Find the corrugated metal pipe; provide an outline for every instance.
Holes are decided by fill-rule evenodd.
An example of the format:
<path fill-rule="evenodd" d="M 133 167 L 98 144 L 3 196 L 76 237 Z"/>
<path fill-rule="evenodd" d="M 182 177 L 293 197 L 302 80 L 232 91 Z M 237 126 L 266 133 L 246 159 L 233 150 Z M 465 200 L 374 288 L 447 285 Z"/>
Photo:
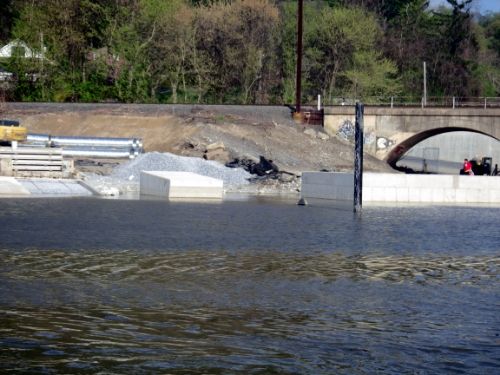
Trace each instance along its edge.
<path fill-rule="evenodd" d="M 97 158 L 111 159 L 112 158 L 127 158 L 131 159 L 135 158 L 138 154 L 131 150 L 125 150 L 127 149 L 119 150 L 110 150 L 100 149 L 102 150 L 94 149 L 72 149 L 62 148 L 62 156 L 76 157 Z"/>
<path fill-rule="evenodd" d="M 142 139 L 138 138 L 120 138 L 98 137 L 53 136 L 46 134 L 36 134 L 30 133 L 27 137 L 26 145 L 31 147 L 35 146 L 50 147 L 56 147 L 63 148 L 63 155 L 75 157 L 104 158 L 133 158 L 144 152 L 143 147 Z"/>

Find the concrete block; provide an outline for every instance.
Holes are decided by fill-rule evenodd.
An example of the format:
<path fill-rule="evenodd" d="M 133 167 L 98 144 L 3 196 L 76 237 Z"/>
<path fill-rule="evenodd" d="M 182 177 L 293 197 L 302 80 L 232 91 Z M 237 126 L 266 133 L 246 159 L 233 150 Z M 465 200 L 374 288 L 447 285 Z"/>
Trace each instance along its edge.
<path fill-rule="evenodd" d="M 397 188 L 395 187 L 389 187 L 385 189 L 384 194 L 384 201 L 387 202 L 393 202 L 397 201 Z"/>
<path fill-rule="evenodd" d="M 408 187 L 399 187 L 397 188 L 396 189 L 396 201 L 399 202 L 409 202 L 409 191 Z"/>
<path fill-rule="evenodd" d="M 334 186 L 336 186 L 344 188 L 354 189 L 354 177 L 353 173 L 337 173 L 333 181 Z"/>
<path fill-rule="evenodd" d="M 320 172 L 302 172 L 302 180 L 301 197 L 306 198 L 316 198 L 336 200 L 353 200 L 354 178 L 352 173 Z"/>
<path fill-rule="evenodd" d="M 384 198 L 385 194 L 384 193 L 385 189 L 381 187 L 372 187 L 372 194 L 371 201 L 377 202 L 381 202 L 385 200 Z"/>
<path fill-rule="evenodd" d="M 444 200 L 444 195 L 445 197 L 444 190 L 446 189 L 442 188 L 433 188 L 432 191 L 431 196 L 432 194 L 432 202 L 436 202 L 436 203 L 445 201 Z"/>
<path fill-rule="evenodd" d="M 449 188 L 453 187 L 453 176 L 449 175 L 426 175 L 415 174 L 411 175 L 406 175 L 407 185 L 418 188 Z"/>
<path fill-rule="evenodd" d="M 500 189 L 500 178 L 493 176 L 466 176 L 462 175 L 457 177 L 457 188 L 474 189 L 481 189 L 485 190 Z"/>
<path fill-rule="evenodd" d="M 488 189 L 495 190 L 500 190 L 500 177 L 496 176 L 486 176 Z"/>
<path fill-rule="evenodd" d="M 396 200 L 396 188 L 392 187 L 373 187 L 372 190 L 372 201 L 383 202 L 395 202 Z"/>
<path fill-rule="evenodd" d="M 477 203 L 482 202 L 483 198 L 481 196 L 481 190 L 477 189 L 463 189 L 466 190 L 466 195 L 465 202 L 470 203 Z"/>
<path fill-rule="evenodd" d="M 456 199 L 455 197 L 455 202 L 463 203 L 467 202 L 468 189 L 455 189 L 456 195 L 455 193 Z"/>
<path fill-rule="evenodd" d="M 490 180 L 490 176 L 473 176 L 461 175 L 458 179 L 458 188 L 470 189 L 483 188 L 487 188 L 488 186 L 488 180 Z"/>
<path fill-rule="evenodd" d="M 390 187 L 401 186 L 402 183 L 404 183 L 405 175 L 401 174 L 376 173 L 363 173 L 363 185 L 374 187 Z"/>
<path fill-rule="evenodd" d="M 189 172 L 148 171 L 142 171 L 140 178 L 140 191 L 141 195 L 149 195 L 170 198 L 222 198 L 223 194 L 223 181 L 221 180 Z"/>
<path fill-rule="evenodd" d="M 420 202 L 433 202 L 433 188 L 420 188 Z"/>
<path fill-rule="evenodd" d="M 408 187 L 408 201 L 412 203 L 419 202 L 421 202 L 420 193 L 420 189 L 418 188 L 414 188 L 410 187 L 409 189 Z"/>
<path fill-rule="evenodd" d="M 302 172 L 302 183 L 308 185 L 318 185 L 339 186 L 352 187 L 353 189 L 354 183 L 354 177 L 352 173 L 325 172 Z"/>
<path fill-rule="evenodd" d="M 369 187 L 363 187 L 362 196 L 362 200 L 368 202 L 373 201 L 373 188 Z"/>
<path fill-rule="evenodd" d="M 443 202 L 448 203 L 452 203 L 456 202 L 456 189 L 452 188 L 447 188 L 443 189 Z"/>
<path fill-rule="evenodd" d="M 494 189 L 496 190 L 491 190 L 489 194 L 490 202 L 500 202 L 500 189 Z"/>
<path fill-rule="evenodd" d="M 22 196 L 30 195 L 30 192 L 20 183 L 13 177 L 8 177 L 0 176 L 0 196 L 17 196 L 21 195 Z"/>
<path fill-rule="evenodd" d="M 321 185 L 305 184 L 307 185 L 302 185 L 301 193 L 301 197 L 306 198 L 316 198 L 338 200 L 353 200 L 353 188 L 342 187 L 329 185 L 325 184 Z"/>
<path fill-rule="evenodd" d="M 491 191 L 493 190 L 488 190 L 484 191 L 480 190 L 478 193 L 478 203 L 487 203 L 491 202 Z"/>

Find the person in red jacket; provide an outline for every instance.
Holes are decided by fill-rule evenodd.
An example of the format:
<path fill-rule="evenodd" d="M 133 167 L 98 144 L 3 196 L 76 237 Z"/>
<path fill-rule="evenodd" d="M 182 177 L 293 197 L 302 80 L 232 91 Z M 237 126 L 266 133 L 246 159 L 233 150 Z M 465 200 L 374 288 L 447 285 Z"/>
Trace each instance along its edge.
<path fill-rule="evenodd" d="M 463 169 L 464 173 L 464 174 L 473 175 L 474 175 L 473 171 L 472 170 L 472 165 L 470 161 L 467 160 L 469 159 L 464 159 Z"/>

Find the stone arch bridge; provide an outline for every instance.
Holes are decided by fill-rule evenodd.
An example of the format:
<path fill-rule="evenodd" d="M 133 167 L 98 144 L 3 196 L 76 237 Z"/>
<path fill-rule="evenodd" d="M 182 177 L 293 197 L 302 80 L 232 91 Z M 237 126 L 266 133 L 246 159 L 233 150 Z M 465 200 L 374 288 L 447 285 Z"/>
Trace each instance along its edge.
<path fill-rule="evenodd" d="M 460 131 L 467 131 L 486 135 L 500 141 L 500 108 L 410 108 L 400 107 L 394 108 L 386 107 L 364 106 L 364 129 L 365 141 L 364 150 L 378 158 L 386 161 L 393 166 L 407 151 L 420 142 L 430 137 L 447 132 Z M 331 135 L 338 135 L 347 139 L 354 136 L 355 106 L 335 106 L 324 108 L 324 130 Z"/>

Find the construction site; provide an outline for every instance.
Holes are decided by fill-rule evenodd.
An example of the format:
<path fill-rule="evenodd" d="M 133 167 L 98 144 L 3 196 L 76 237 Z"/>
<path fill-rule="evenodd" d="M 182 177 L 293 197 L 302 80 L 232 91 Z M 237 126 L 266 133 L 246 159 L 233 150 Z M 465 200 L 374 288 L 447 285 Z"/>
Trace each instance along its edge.
<path fill-rule="evenodd" d="M 321 125 L 298 124 L 292 119 L 290 107 L 235 106 L 153 105 L 42 103 L 2 103 L 0 118 L 4 119 L 1 176 L 15 178 L 21 184 L 30 179 L 30 184 L 37 179 L 51 179 L 53 185 L 62 179 L 66 185 L 70 180 L 82 186 L 91 186 L 91 195 L 126 196 L 139 193 L 139 170 L 184 171 L 218 178 L 222 175 L 233 176 L 239 172 L 241 178 L 233 180 L 225 178 L 224 191 L 257 194 L 298 194 L 301 172 L 308 170 L 347 171 L 352 169 L 353 151 L 351 143 L 326 134 Z M 368 155 L 365 159 L 365 169 L 371 171 L 393 171 L 385 163 Z M 218 168 L 218 173 L 206 171 Z M 134 173 L 126 171 L 129 166 Z"/>

